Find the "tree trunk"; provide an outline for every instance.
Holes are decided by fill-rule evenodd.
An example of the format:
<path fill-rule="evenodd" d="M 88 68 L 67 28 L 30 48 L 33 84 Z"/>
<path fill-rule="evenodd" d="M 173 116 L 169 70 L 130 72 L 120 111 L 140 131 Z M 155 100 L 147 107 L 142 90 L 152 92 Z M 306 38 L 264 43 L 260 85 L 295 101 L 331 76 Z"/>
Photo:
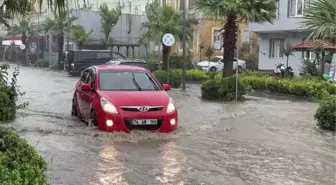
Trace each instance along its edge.
<path fill-rule="evenodd" d="M 171 47 L 166 46 L 162 44 L 162 60 L 163 64 L 162 68 L 163 70 L 167 70 L 168 69 L 169 55 L 171 48 Z"/>
<path fill-rule="evenodd" d="M 58 64 L 59 70 L 62 70 L 63 68 L 62 62 L 63 60 L 63 54 L 64 40 L 64 36 L 65 35 L 62 34 L 58 35 Z"/>
<path fill-rule="evenodd" d="M 21 41 L 24 46 L 25 44 L 25 49 L 23 51 L 23 63 L 27 64 L 28 61 L 27 60 L 28 56 L 27 58 L 27 49 L 29 48 L 27 44 L 27 36 L 25 32 L 23 32 L 21 37 Z"/>
<path fill-rule="evenodd" d="M 286 77 L 288 74 L 288 69 L 287 71 L 289 62 L 289 56 L 285 56 L 287 57 L 286 65 L 285 74 Z"/>
<path fill-rule="evenodd" d="M 233 74 L 233 66 L 234 56 L 236 45 L 237 40 L 236 35 L 237 35 L 238 27 L 236 23 L 237 17 L 235 14 L 230 14 L 232 15 L 229 15 L 224 26 L 223 40 L 224 54 L 223 58 L 224 66 L 223 73 L 223 77 L 225 77 L 229 76 Z"/>

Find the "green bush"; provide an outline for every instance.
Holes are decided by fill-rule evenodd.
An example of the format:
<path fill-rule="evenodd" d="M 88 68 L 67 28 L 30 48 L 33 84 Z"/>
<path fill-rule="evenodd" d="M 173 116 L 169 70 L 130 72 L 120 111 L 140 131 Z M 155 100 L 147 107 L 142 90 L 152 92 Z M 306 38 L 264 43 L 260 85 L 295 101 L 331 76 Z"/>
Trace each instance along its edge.
<path fill-rule="evenodd" d="M 39 59 L 37 62 L 37 66 L 41 68 L 48 68 L 50 63 L 49 60 L 43 59 Z"/>
<path fill-rule="evenodd" d="M 49 64 L 49 68 L 53 70 L 59 70 L 59 68 L 57 62 L 50 62 Z"/>
<path fill-rule="evenodd" d="M 160 70 L 154 71 L 153 73 L 154 75 L 158 80 L 161 84 L 167 83 L 171 85 L 172 88 L 179 88 L 181 84 L 181 81 L 182 71 L 178 69 L 169 69 L 168 71 Z"/>
<path fill-rule="evenodd" d="M 6 66 L 0 66 L 0 118 L 0 122 L 5 122 L 14 120 L 16 116 L 16 111 L 18 108 L 22 108 L 27 106 L 29 104 L 25 102 L 25 103 L 21 104 L 17 104 L 20 96 L 21 97 L 25 94 L 18 89 L 20 88 L 17 84 L 17 76 L 19 75 L 19 71 L 18 68 L 15 68 L 10 81 L 9 82 L 8 75 L 8 71 L 9 67 L 8 65 Z"/>
<path fill-rule="evenodd" d="M 182 69 L 182 64 L 184 60 L 182 56 L 174 55 L 173 55 L 169 57 L 169 68 L 172 69 Z M 187 55 L 186 57 L 185 66 L 187 70 L 189 69 L 193 69 L 194 65 L 193 67 L 192 61 L 192 57 L 191 55 Z"/>
<path fill-rule="evenodd" d="M 215 79 L 209 80 L 204 82 L 201 87 L 202 98 L 206 99 L 215 100 L 225 100 L 223 101 L 231 100 L 235 99 L 236 87 L 236 78 L 235 76 L 231 76 L 221 80 Z M 246 93 L 246 89 L 244 84 L 239 80 L 238 83 L 238 94 L 237 99 L 242 99 L 244 94 Z"/>
<path fill-rule="evenodd" d="M 320 104 L 319 108 L 317 110 L 315 115 L 314 116 L 318 123 L 317 124 L 320 128 L 328 130 L 335 131 L 336 119 L 336 96 L 331 96 L 321 101 Z"/>
<path fill-rule="evenodd" d="M 4 128 L 0 127 L 0 179 L 1 185 L 43 185 L 47 183 L 47 176 L 45 173 L 47 169 L 47 164 L 28 143 L 24 139 L 20 139 L 16 134 L 9 130 Z"/>
<path fill-rule="evenodd" d="M 221 72 L 207 72 L 207 75 L 211 78 L 209 79 L 214 79 L 217 74 Z"/>
<path fill-rule="evenodd" d="M 266 76 L 245 76 L 240 79 L 248 88 L 255 90 L 264 90 L 273 92 L 289 94 L 314 99 L 321 99 L 331 94 L 335 94 L 336 90 L 335 85 L 325 81 L 308 80 L 303 78 L 296 78 L 292 79 L 282 78 L 278 78 Z"/>
<path fill-rule="evenodd" d="M 0 121 L 10 121 L 15 119 L 16 115 L 16 106 L 15 101 L 13 98 L 13 96 L 11 88 L 5 85 L 0 83 Z"/>
<path fill-rule="evenodd" d="M 197 69 L 191 69 L 186 72 L 186 79 L 192 81 L 203 81 L 211 79 L 211 78 L 206 71 Z"/>

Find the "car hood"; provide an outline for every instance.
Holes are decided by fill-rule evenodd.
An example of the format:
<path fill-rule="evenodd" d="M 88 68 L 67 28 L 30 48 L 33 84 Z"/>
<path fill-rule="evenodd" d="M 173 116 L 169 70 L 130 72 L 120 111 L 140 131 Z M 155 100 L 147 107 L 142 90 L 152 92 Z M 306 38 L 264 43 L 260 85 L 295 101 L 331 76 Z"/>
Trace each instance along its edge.
<path fill-rule="evenodd" d="M 197 65 L 198 66 L 205 67 L 209 66 L 209 61 L 200 61 L 202 62 L 198 62 Z M 213 62 L 210 62 L 210 66 L 214 65 L 217 63 Z"/>
<path fill-rule="evenodd" d="M 100 91 L 99 94 L 103 97 L 110 101 L 111 103 L 117 107 L 124 106 L 164 106 L 168 105 L 170 96 L 164 91 Z"/>

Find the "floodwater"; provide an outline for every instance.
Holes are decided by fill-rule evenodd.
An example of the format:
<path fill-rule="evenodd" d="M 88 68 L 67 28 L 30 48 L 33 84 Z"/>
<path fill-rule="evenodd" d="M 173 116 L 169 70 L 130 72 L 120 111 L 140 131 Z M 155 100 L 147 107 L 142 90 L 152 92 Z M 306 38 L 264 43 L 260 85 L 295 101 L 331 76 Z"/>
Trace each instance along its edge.
<path fill-rule="evenodd" d="M 48 174 L 52 185 L 194 185 L 239 185 L 243 184 L 288 185 L 296 184 L 313 185 L 332 185 L 336 183 L 335 176 L 336 157 L 335 150 L 335 134 L 317 129 L 313 116 L 318 104 L 301 101 L 290 101 L 251 97 L 245 102 L 218 103 L 201 101 L 199 85 L 188 85 L 188 93 L 182 93 L 178 90 L 173 90 L 169 92 L 177 104 L 179 113 L 179 127 L 176 132 L 169 134 L 156 134 L 140 131 L 129 134 L 121 133 L 103 133 L 85 126 L 85 124 L 70 116 L 71 108 L 71 101 L 75 84 L 78 78 L 69 77 L 64 73 L 25 67 L 20 67 L 19 83 L 26 94 L 23 99 L 30 102 L 28 109 L 20 110 L 18 119 L 10 125 L 16 129 L 20 135 L 28 140 L 49 163 Z"/>

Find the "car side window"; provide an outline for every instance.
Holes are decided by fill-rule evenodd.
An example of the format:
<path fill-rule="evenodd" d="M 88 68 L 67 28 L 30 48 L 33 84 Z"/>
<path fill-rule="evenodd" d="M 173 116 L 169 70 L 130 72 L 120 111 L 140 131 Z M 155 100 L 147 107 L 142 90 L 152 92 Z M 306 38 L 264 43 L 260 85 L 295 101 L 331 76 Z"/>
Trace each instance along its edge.
<path fill-rule="evenodd" d="M 80 81 L 81 81 L 81 82 L 86 84 L 88 80 L 87 78 L 89 71 L 90 70 L 85 70 L 82 74 Z"/>
<path fill-rule="evenodd" d="M 87 84 L 92 84 L 90 83 L 94 82 L 94 71 L 91 69 L 90 69 L 87 76 Z"/>

